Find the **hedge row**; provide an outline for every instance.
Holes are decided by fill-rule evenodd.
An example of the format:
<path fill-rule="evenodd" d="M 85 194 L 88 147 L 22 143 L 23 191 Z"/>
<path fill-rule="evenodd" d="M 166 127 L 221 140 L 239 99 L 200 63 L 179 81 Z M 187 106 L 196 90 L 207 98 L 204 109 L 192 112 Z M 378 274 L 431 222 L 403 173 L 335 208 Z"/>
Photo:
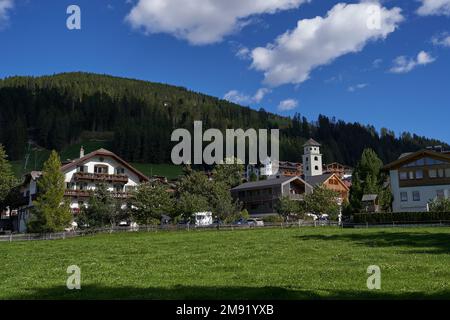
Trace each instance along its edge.
<path fill-rule="evenodd" d="M 353 223 L 382 223 L 405 222 L 427 222 L 450 221 L 450 212 L 404 212 L 400 213 L 366 213 L 354 214 L 353 219 Z"/>

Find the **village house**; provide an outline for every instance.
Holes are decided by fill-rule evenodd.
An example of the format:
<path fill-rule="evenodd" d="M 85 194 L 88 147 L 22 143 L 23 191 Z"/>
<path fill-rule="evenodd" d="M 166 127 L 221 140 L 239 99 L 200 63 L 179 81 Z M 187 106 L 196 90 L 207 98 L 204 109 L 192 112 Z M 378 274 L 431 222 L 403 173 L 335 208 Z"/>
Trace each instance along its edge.
<path fill-rule="evenodd" d="M 275 175 L 273 169 L 274 163 L 270 159 L 263 161 L 263 167 L 258 170 L 267 174 L 267 179 L 245 183 L 231 190 L 234 199 L 240 200 L 251 215 L 259 215 L 276 214 L 276 204 L 282 196 L 290 196 L 292 199 L 300 201 L 304 199 L 304 195 L 313 192 L 314 187 L 321 186 L 334 191 L 339 195 L 336 200 L 341 206 L 349 197 L 349 186 L 342 180 L 341 176 L 350 173 L 351 167 L 334 164 L 328 168 L 336 171 L 324 172 L 324 167 L 322 163 L 322 155 L 320 151 L 321 144 L 310 138 L 304 145 L 304 149 L 303 162 L 301 167 L 296 163 L 279 162 L 281 170 Z M 299 176 L 293 175 L 300 172 L 304 173 Z"/>
<path fill-rule="evenodd" d="M 339 196 L 337 200 L 340 205 L 349 198 L 349 187 L 346 185 L 338 174 L 333 172 L 324 174 L 322 162 L 322 155 L 320 152 L 321 145 L 313 139 L 309 139 L 304 145 L 303 165 L 304 167 L 304 180 L 313 187 L 320 186 L 325 187 L 325 188 L 336 192 Z"/>
<path fill-rule="evenodd" d="M 278 178 L 263 180 L 252 182 L 248 182 L 231 189 L 231 193 L 234 199 L 242 202 L 245 208 L 251 215 L 260 216 L 271 215 L 276 214 L 276 204 L 281 197 L 288 196 L 293 200 L 303 200 L 305 194 L 312 192 L 312 187 L 302 179 L 299 177 L 281 177 Z"/>
<path fill-rule="evenodd" d="M 439 198 L 450 198 L 450 152 L 443 151 L 441 147 L 437 147 L 401 155 L 399 159 L 385 166 L 384 170 L 389 172 L 391 190 L 393 197 L 393 201 L 392 208 L 393 212 L 424 212 L 429 211 L 429 202 Z"/>
<path fill-rule="evenodd" d="M 114 197 L 122 199 L 125 203 L 131 192 L 141 183 L 150 181 L 147 177 L 121 158 L 112 152 L 105 149 L 100 149 L 85 155 L 83 146 L 80 151 L 80 155 L 78 159 L 63 164 L 61 170 L 64 176 L 66 187 L 64 196 L 70 204 L 70 208 L 74 214 L 78 213 L 81 208 L 87 205 L 87 201 L 90 195 L 90 190 L 95 190 L 98 184 L 106 184 L 108 188 L 112 193 Z M 23 183 L 20 188 L 20 191 L 23 196 L 23 203 L 18 212 L 18 218 L 16 223 L 16 230 L 20 232 L 25 232 L 27 221 L 29 220 L 33 203 L 39 193 L 37 182 L 42 174 L 40 171 L 33 171 L 26 175 Z"/>
<path fill-rule="evenodd" d="M 251 181 L 251 177 L 253 176 L 258 179 L 264 178 L 271 179 L 281 177 L 292 177 L 297 176 L 302 177 L 305 173 L 304 164 L 299 162 L 279 161 L 272 161 L 268 158 L 258 165 L 248 164 L 246 167 L 245 177 L 247 181 Z M 321 164 L 321 169 L 323 174 L 335 174 L 341 179 L 348 188 L 351 186 L 351 179 L 354 168 L 335 162 L 328 164 Z M 318 144 L 312 138 L 306 143 L 311 143 Z M 278 168 L 277 171 L 274 169 Z"/>

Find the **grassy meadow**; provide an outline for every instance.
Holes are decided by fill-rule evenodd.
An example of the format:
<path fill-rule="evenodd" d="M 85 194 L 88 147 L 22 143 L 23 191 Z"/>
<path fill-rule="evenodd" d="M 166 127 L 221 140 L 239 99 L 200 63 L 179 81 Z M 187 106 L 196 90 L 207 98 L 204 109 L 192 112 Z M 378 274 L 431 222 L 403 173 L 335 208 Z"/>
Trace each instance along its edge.
<path fill-rule="evenodd" d="M 124 233 L 106 234 L 61 240 L 48 241 L 0 242 L 0 299 L 450 299 L 450 228 L 363 229 L 324 228 L 261 229 L 226 231 L 197 231 Z M 81 290 L 67 290 L 66 285 L 67 275 L 66 270 L 71 264 L 81 267 Z M 381 290 L 371 291 L 367 289 L 367 268 L 371 265 L 378 265 L 381 269 Z"/>

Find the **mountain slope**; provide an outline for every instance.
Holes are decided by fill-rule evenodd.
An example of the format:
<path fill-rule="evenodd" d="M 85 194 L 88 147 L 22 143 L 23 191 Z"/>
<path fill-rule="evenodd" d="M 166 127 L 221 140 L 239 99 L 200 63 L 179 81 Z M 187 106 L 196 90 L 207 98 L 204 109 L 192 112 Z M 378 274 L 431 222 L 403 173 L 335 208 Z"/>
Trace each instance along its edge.
<path fill-rule="evenodd" d="M 172 144 L 169 137 L 175 128 L 186 128 L 192 130 L 194 120 L 202 120 L 205 128 L 217 128 L 223 130 L 227 128 L 281 128 L 281 159 L 291 161 L 301 161 L 302 145 L 307 138 L 312 137 L 323 143 L 323 151 L 327 162 L 336 161 L 354 165 L 365 147 L 372 147 L 385 162 L 393 160 L 403 152 L 412 151 L 431 145 L 446 144 L 439 141 L 406 133 L 396 138 L 392 132 L 385 130 L 380 134 L 372 127 L 368 127 L 355 123 L 347 123 L 320 116 L 317 122 L 311 123 L 299 115 L 292 119 L 269 113 L 262 109 L 258 111 L 186 89 L 163 84 L 88 73 L 64 73 L 55 75 L 40 77 L 12 77 L 0 80 L 0 142 L 5 145 L 11 159 L 22 159 L 26 153 L 27 141 L 31 140 L 44 148 L 60 150 L 80 141 L 83 135 L 87 132 L 98 134 L 107 133 L 112 135 L 111 148 L 127 160 L 133 162 L 169 163 Z"/>

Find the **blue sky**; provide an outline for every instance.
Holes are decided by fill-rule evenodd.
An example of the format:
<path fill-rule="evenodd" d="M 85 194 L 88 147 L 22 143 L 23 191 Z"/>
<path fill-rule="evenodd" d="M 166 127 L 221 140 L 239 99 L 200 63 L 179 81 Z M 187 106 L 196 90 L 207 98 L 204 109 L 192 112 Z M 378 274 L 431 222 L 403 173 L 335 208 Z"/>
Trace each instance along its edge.
<path fill-rule="evenodd" d="M 95 72 L 179 85 L 197 91 L 286 115 L 298 112 L 313 120 L 320 114 L 392 129 L 396 132 L 409 131 L 450 142 L 449 120 L 450 116 L 450 0 L 327 1 L 323 0 L 227 0 L 70 0 L 0 0 L 0 78 L 15 75 L 41 75 L 72 71 Z M 66 28 L 67 6 L 77 4 L 81 10 L 81 30 L 70 30 Z M 375 6 L 380 11 L 368 11 L 368 6 Z M 373 24 L 370 29 L 365 21 Z"/>

